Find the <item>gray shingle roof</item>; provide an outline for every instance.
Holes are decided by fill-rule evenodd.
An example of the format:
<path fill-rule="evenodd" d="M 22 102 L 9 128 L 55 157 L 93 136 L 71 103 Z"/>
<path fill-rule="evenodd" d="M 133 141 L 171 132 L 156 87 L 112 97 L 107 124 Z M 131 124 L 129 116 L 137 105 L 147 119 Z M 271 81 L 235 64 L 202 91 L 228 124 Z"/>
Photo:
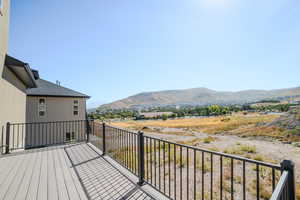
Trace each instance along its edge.
<path fill-rule="evenodd" d="M 89 96 L 84 94 L 58 85 L 42 79 L 37 79 L 36 82 L 38 87 L 26 90 L 27 95 L 30 96 L 43 96 L 62 97 L 73 97 L 86 98 L 90 98 Z"/>

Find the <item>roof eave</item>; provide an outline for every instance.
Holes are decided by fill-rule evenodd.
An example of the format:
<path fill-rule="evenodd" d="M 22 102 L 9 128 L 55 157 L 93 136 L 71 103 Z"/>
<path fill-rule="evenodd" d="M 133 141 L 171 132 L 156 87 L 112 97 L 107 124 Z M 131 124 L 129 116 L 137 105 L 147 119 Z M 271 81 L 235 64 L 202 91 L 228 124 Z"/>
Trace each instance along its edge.
<path fill-rule="evenodd" d="M 40 94 L 27 94 L 27 96 L 43 97 L 53 97 L 68 98 L 82 98 L 89 99 L 92 97 L 88 96 L 78 96 L 62 95 L 56 95 Z"/>
<path fill-rule="evenodd" d="M 17 77 L 27 88 L 36 88 L 37 86 L 36 82 L 29 65 L 10 56 L 6 55 L 6 59 L 5 64 Z"/>

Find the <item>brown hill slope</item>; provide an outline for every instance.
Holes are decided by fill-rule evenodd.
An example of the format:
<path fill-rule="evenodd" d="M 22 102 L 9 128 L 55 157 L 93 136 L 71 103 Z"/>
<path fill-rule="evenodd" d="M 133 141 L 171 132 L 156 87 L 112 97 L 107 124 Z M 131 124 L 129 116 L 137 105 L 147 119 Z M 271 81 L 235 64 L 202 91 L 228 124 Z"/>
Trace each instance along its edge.
<path fill-rule="evenodd" d="M 139 108 L 155 106 L 178 105 L 198 105 L 221 104 L 241 104 L 258 101 L 266 99 L 289 99 L 293 97 L 300 97 L 300 86 L 295 88 L 282 89 L 274 90 L 248 90 L 236 92 L 221 92 L 205 88 L 197 88 L 181 90 L 172 90 L 153 92 L 148 92 L 142 93 L 120 100 L 107 104 L 100 106 L 101 109 L 110 108 L 114 109 L 127 108 Z"/>

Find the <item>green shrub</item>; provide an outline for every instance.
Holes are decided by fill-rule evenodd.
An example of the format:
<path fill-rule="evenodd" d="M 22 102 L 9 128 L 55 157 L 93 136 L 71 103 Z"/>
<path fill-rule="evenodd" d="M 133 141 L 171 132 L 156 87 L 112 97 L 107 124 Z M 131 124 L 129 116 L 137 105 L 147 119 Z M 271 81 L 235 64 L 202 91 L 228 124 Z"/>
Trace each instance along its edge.
<path fill-rule="evenodd" d="M 248 153 L 256 153 L 257 151 L 255 146 L 245 145 L 240 145 L 240 147 L 239 147 L 241 151 Z"/>

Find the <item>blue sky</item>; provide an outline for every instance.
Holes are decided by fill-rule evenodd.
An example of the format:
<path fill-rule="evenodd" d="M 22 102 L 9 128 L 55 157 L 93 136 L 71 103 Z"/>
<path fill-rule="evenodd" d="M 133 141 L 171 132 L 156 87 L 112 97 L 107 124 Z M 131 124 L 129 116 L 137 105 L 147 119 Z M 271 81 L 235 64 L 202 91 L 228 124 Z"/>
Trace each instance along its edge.
<path fill-rule="evenodd" d="M 294 0 L 153 0 L 28 0 L 24 1 L 12 0 L 10 30 L 9 53 L 14 56 L 30 64 L 32 68 L 38 69 L 43 78 L 54 82 L 58 79 L 65 86 L 85 93 L 93 97 L 87 102 L 89 107 L 119 99 L 141 92 L 171 89 L 180 89 L 200 87 L 206 87 L 217 90 L 234 91 L 248 89 L 270 89 L 300 86 L 300 0 Z"/>

